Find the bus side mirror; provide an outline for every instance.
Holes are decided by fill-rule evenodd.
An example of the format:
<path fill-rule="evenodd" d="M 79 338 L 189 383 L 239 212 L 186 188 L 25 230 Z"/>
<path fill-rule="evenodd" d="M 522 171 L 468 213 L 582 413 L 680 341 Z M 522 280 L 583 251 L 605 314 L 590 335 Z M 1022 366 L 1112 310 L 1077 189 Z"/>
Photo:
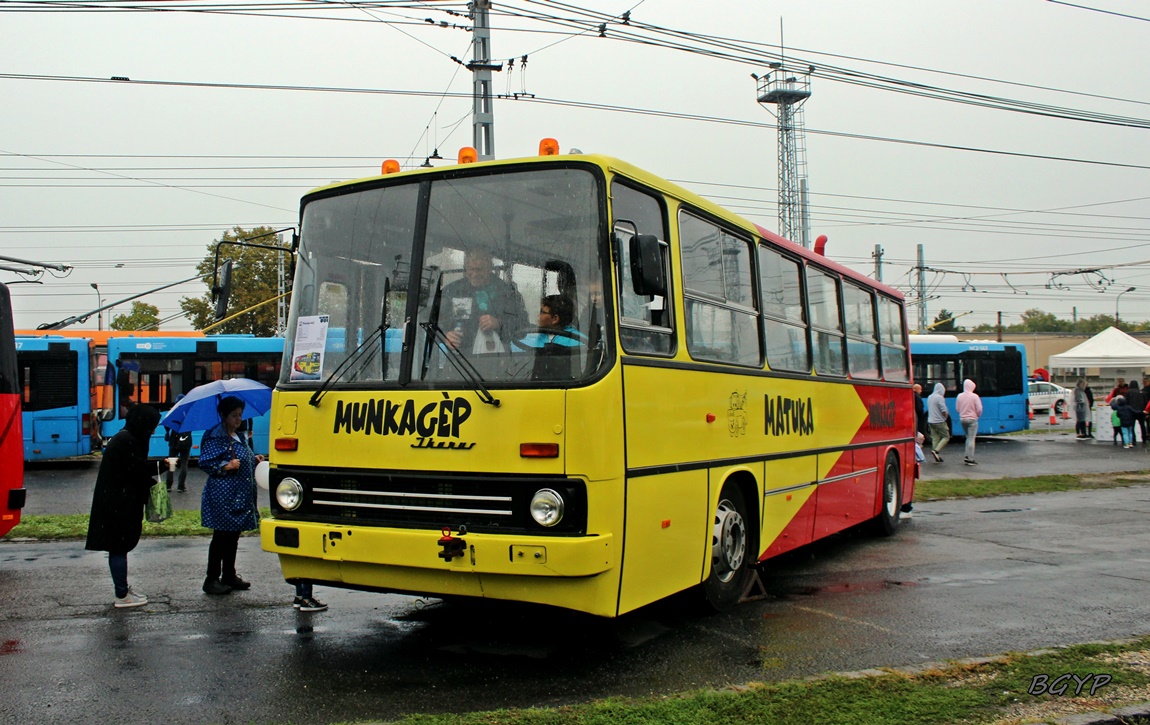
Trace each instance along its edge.
<path fill-rule="evenodd" d="M 662 251 L 666 244 L 653 235 L 637 234 L 630 238 L 629 256 L 630 260 L 634 292 L 638 295 L 666 296 L 666 286 Z"/>
<path fill-rule="evenodd" d="M 226 317 L 231 290 L 232 278 L 232 260 L 227 260 L 218 271 L 218 284 L 212 288 L 212 297 L 215 305 L 214 314 L 214 322 L 218 322 Z"/>

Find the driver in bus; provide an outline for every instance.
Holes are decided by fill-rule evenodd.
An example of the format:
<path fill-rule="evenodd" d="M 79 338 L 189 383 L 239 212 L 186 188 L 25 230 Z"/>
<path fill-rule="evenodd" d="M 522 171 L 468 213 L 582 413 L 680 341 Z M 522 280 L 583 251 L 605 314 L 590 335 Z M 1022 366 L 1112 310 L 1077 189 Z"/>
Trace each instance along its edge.
<path fill-rule="evenodd" d="M 464 278 L 451 283 L 444 288 L 443 296 L 450 308 L 454 327 L 446 333 L 447 341 L 453 348 L 472 354 L 506 352 L 504 340 L 509 341 L 522 331 L 528 320 L 522 297 L 513 285 L 497 277 L 494 273 L 493 261 L 491 251 L 481 247 L 474 247 L 466 251 L 464 262 Z"/>

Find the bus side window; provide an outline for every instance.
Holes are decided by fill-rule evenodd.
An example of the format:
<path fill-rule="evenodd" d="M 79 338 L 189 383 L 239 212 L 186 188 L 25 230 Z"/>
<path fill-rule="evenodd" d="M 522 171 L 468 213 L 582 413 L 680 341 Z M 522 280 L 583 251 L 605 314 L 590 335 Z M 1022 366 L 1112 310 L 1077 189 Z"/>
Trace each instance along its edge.
<path fill-rule="evenodd" d="M 614 224 L 613 228 L 616 246 L 620 325 L 620 337 L 624 350 L 631 353 L 669 355 L 673 354 L 675 347 L 672 307 L 666 297 L 659 295 L 639 295 L 635 293 L 631 275 L 630 240 L 636 234 L 651 234 L 663 240 L 667 239 L 665 215 L 662 202 L 659 198 L 614 181 L 611 188 Z M 664 278 L 668 280 L 668 294 L 673 286 L 670 276 L 669 259 L 664 255 Z"/>

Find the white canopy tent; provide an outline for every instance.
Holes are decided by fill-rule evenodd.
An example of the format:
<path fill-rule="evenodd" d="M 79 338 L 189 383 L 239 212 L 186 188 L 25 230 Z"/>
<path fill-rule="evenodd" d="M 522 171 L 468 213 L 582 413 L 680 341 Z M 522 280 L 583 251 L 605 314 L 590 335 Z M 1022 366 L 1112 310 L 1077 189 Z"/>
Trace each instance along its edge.
<path fill-rule="evenodd" d="M 1113 327 L 1109 327 L 1083 343 L 1063 353 L 1049 357 L 1049 368 L 1073 369 L 1097 368 L 1103 371 L 1101 378 L 1109 383 L 1112 378 L 1123 374 L 1136 382 L 1142 377 L 1144 368 L 1150 367 L 1150 346 Z M 1108 390 L 1095 395 L 1095 406 L 1091 414 L 1095 430 L 1103 432 L 1100 438 L 1107 438 L 1111 429 L 1111 409 L 1102 398 Z"/>
<path fill-rule="evenodd" d="M 1109 327 L 1083 343 L 1063 353 L 1049 356 L 1049 368 L 1134 368 L 1141 377 L 1143 368 L 1150 367 L 1150 346 L 1114 327 Z"/>

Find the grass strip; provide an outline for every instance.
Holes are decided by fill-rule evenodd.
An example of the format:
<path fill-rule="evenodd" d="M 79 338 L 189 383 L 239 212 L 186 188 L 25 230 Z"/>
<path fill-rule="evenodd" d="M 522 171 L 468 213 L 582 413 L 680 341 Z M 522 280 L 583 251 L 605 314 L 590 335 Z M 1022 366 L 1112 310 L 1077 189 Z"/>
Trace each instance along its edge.
<path fill-rule="evenodd" d="M 86 538 L 89 514 L 72 514 L 68 515 L 23 515 L 20 524 L 13 528 L 8 538 L 13 539 L 56 540 L 77 540 Z M 143 522 L 142 536 L 150 537 L 211 536 L 213 531 L 200 525 L 200 512 L 196 510 L 175 510 L 172 517 L 160 523 Z M 261 517 L 270 517 L 270 509 L 260 508 Z M 246 532 L 246 535 L 254 535 L 254 532 Z"/>
<path fill-rule="evenodd" d="M 791 725 L 831 722 L 841 725 L 927 725 L 938 723 L 1032 722 L 1102 707 L 1113 708 L 1150 699 L 1150 674 L 1146 666 L 1150 636 L 1127 642 L 1080 645 L 1029 654 L 1011 654 L 976 664 L 949 664 L 914 673 L 895 671 L 868 677 L 829 676 L 822 678 L 774 683 L 756 683 L 720 691 L 704 691 L 666 697 L 636 699 L 612 698 L 576 706 L 503 710 L 462 714 L 417 714 L 394 721 L 403 725 L 653 725 L 708 723 L 714 725 L 735 725 L 749 722 Z M 1068 686 L 1057 694 L 1049 694 L 1050 683 L 1063 674 L 1077 675 L 1079 684 L 1067 677 Z M 1102 673 L 1112 679 L 1096 687 Z M 1039 691 L 1036 681 L 1048 684 Z"/>
<path fill-rule="evenodd" d="M 1046 475 L 1020 478 L 990 479 L 958 479 L 917 481 L 915 487 L 915 502 L 965 498 L 979 498 L 995 496 L 1110 488 L 1150 484 L 1150 473 L 1090 473 L 1081 474 Z"/>

